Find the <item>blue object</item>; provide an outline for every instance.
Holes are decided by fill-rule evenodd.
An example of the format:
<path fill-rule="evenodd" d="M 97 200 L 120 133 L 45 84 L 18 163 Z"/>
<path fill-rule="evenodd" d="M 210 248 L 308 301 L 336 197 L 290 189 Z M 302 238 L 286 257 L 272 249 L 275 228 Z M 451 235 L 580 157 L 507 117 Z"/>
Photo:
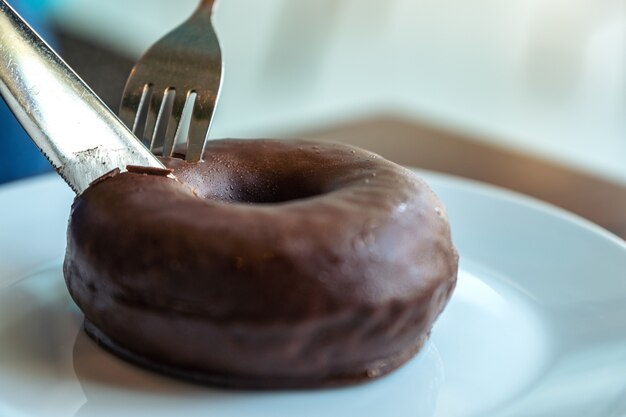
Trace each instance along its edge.
<path fill-rule="evenodd" d="M 22 128 L 4 102 L 0 98 L 0 184 L 10 181 L 51 171 L 51 166 L 42 155 Z M 48 28 L 41 12 L 43 3 L 39 0 L 35 1 L 14 0 L 9 3 L 39 34 L 43 38 L 54 48 L 56 42 Z"/>

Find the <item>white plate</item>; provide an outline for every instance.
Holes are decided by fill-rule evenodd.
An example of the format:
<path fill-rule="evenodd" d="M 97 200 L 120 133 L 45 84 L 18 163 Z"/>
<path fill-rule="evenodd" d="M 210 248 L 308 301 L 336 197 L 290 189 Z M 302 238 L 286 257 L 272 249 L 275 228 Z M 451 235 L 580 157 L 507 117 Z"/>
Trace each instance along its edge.
<path fill-rule="evenodd" d="M 584 220 L 523 196 L 455 178 L 427 173 L 423 174 L 448 206 L 455 240 L 462 258 L 458 288 L 423 351 L 402 368 L 379 381 L 349 388 L 289 392 L 242 392 L 217 390 L 171 380 L 134 367 L 99 349 L 80 331 L 81 316 L 68 297 L 60 271 L 66 222 L 72 195 L 62 181 L 51 175 L 0 189 L 0 415 L 38 417 L 61 416 L 295 416 L 421 416 L 454 417 L 487 416 L 601 417 L 626 415 L 626 243 Z"/>

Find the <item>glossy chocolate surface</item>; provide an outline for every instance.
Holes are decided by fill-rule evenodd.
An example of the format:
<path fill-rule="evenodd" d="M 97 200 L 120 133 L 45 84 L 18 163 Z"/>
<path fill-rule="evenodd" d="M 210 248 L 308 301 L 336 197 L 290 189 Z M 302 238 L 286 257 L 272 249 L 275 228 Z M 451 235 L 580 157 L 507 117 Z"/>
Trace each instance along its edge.
<path fill-rule="evenodd" d="M 88 320 L 91 335 L 118 354 L 155 369 L 209 383 L 228 386 L 260 388 L 286 388 L 346 383 L 376 377 L 396 368 L 418 351 L 455 287 L 458 258 L 451 241 L 444 207 L 431 190 L 413 173 L 372 153 L 343 145 L 302 141 L 246 140 L 209 141 L 202 163 L 190 164 L 174 157 L 163 160 L 179 180 L 138 170 L 114 175 L 93 185 L 75 200 L 70 219 L 64 272 L 69 291 Z"/>

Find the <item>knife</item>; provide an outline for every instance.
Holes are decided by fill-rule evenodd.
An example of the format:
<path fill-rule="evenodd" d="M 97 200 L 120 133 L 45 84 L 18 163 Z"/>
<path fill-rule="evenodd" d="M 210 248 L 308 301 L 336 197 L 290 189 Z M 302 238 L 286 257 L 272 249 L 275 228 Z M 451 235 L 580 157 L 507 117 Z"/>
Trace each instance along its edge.
<path fill-rule="evenodd" d="M 128 166 L 141 166 L 165 170 L 161 163 L 133 134 L 78 76 L 35 32 L 4 0 L 0 0 L 0 94 L 34 142 L 60 175 L 76 193 L 80 194 L 94 181 L 103 175 L 116 169 L 126 171 Z"/>

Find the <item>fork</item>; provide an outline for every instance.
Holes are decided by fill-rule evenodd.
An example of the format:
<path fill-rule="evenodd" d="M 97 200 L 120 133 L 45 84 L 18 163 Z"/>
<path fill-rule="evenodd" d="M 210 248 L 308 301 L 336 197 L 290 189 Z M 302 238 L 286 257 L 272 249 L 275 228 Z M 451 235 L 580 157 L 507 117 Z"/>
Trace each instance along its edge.
<path fill-rule="evenodd" d="M 216 0 L 203 0 L 189 19 L 155 43 L 139 60 L 132 70 L 125 86 L 119 114 L 120 118 L 153 153 L 171 157 L 186 141 L 185 160 L 195 163 L 201 159 L 221 87 L 222 75 L 222 56 L 218 38 L 213 27 L 211 20 Z"/>

